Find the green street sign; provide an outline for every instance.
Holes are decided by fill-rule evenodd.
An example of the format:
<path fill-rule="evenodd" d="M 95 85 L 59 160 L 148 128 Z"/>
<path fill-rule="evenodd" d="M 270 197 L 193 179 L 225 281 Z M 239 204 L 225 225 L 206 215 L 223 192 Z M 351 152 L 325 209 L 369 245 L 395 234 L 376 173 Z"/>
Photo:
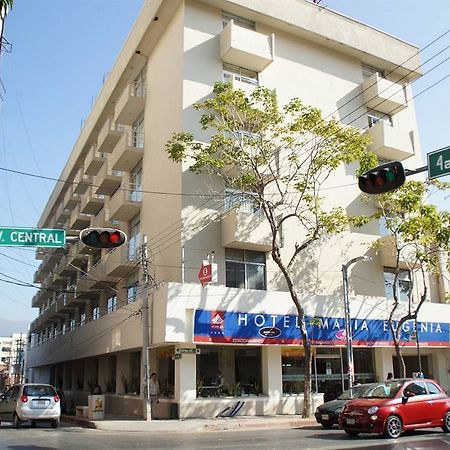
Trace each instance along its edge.
<path fill-rule="evenodd" d="M 428 162 L 428 178 L 432 179 L 444 176 L 450 174 L 450 147 L 446 147 L 427 154 Z"/>
<path fill-rule="evenodd" d="M 28 228 L 12 228 L 0 227 L 0 246 L 23 246 L 46 247 L 63 247 L 66 242 L 65 229 L 50 229 Z"/>

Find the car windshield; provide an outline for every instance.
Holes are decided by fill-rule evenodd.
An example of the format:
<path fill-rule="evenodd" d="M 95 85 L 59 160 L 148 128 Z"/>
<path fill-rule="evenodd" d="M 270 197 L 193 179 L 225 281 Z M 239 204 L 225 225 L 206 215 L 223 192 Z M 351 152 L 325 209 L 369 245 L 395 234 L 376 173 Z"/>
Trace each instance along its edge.
<path fill-rule="evenodd" d="M 56 395 L 56 394 L 52 386 L 46 385 L 26 385 L 23 389 L 23 394 L 32 397 L 52 397 Z"/>
<path fill-rule="evenodd" d="M 361 397 L 369 387 L 368 385 L 361 385 L 359 386 L 357 385 L 343 392 L 337 399 L 342 400 L 347 400 Z"/>
<path fill-rule="evenodd" d="M 398 380 L 397 381 L 393 380 L 394 381 L 390 381 L 375 383 L 367 389 L 365 393 L 360 397 L 364 398 L 393 398 L 398 392 L 404 383 L 404 381 Z"/>

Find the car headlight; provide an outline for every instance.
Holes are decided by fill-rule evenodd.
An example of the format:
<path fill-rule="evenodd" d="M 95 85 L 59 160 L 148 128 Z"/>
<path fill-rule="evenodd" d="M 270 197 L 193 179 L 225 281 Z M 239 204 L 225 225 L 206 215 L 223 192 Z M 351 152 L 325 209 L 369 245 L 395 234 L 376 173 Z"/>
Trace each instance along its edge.
<path fill-rule="evenodd" d="M 375 414 L 379 409 L 379 407 L 375 406 L 373 406 L 368 409 L 368 414 Z"/>

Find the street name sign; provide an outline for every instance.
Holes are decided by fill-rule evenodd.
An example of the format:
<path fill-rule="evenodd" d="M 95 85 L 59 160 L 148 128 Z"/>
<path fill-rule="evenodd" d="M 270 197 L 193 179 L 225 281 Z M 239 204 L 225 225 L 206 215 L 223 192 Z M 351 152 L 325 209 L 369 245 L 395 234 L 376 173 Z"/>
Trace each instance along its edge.
<path fill-rule="evenodd" d="M 450 174 L 450 146 L 432 152 L 427 154 L 428 162 L 428 178 L 432 179 L 444 176 Z"/>
<path fill-rule="evenodd" d="M 0 227 L 0 246 L 23 246 L 46 247 L 63 247 L 66 242 L 66 233 L 64 229 L 53 229 L 31 228 L 14 228 Z"/>

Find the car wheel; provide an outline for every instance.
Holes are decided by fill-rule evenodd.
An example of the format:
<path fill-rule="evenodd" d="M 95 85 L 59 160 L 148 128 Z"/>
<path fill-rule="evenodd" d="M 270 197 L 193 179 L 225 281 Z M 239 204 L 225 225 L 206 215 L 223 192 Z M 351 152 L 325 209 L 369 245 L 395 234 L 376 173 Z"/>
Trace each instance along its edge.
<path fill-rule="evenodd" d="M 393 439 L 397 438 L 401 435 L 402 431 L 402 422 L 400 418 L 397 416 L 393 415 L 388 417 L 385 428 L 384 434 L 386 438 L 390 438 Z"/>
<path fill-rule="evenodd" d="M 18 416 L 17 413 L 14 413 L 13 420 L 13 427 L 17 429 L 19 429 L 21 427 L 22 421 Z"/>
<path fill-rule="evenodd" d="M 53 420 L 51 423 L 52 428 L 57 428 L 59 425 L 59 419 L 55 419 L 57 420 Z"/>
<path fill-rule="evenodd" d="M 331 423 L 321 423 L 322 427 L 325 429 L 331 429 L 333 428 L 333 424 Z"/>
<path fill-rule="evenodd" d="M 448 411 L 445 415 L 444 417 L 443 424 L 442 428 L 444 432 L 449 433 L 450 433 L 450 411 Z"/>
<path fill-rule="evenodd" d="M 360 432 L 351 430 L 345 429 L 344 428 L 345 433 L 349 436 L 354 437 L 359 435 L 359 433 Z"/>

